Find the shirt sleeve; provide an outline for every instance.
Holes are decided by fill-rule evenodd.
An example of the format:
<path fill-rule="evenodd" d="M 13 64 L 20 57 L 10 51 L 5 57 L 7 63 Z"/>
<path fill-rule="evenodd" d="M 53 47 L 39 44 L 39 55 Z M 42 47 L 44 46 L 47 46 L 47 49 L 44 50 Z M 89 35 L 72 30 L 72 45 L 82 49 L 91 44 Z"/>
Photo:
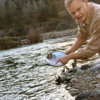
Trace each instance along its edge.
<path fill-rule="evenodd" d="M 83 48 L 78 51 L 80 55 L 84 58 L 88 58 L 99 52 L 100 52 L 100 21 L 96 23 L 93 28 L 94 31 L 93 32 L 89 42 L 88 42 L 87 46 Z"/>

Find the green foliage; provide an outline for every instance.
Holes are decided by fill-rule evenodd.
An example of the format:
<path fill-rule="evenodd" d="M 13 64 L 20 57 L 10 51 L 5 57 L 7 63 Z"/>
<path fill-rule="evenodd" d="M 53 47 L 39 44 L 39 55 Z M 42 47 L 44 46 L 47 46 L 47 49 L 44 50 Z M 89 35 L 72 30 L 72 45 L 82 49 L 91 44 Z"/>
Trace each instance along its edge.
<path fill-rule="evenodd" d="M 67 11 L 63 13 L 63 16 L 59 17 L 58 11 L 60 11 L 58 10 L 63 8 L 63 10 L 60 10 L 61 11 L 67 10 L 65 9 L 64 8 L 64 4 L 61 4 L 60 3 L 60 1 L 54 0 L 0 0 L 0 28 L 18 27 L 19 27 L 27 26 L 31 26 L 31 24 L 33 24 L 38 23 L 38 24 L 46 22 L 50 22 L 50 21 L 55 23 L 55 18 L 60 24 L 61 20 L 64 21 L 65 21 L 70 24 L 63 26 L 65 25 L 58 24 L 60 25 L 55 26 L 55 24 L 53 24 L 54 26 L 49 27 L 49 25 L 47 25 L 48 30 L 47 28 L 46 30 L 52 31 L 53 28 L 53 31 L 56 26 L 56 30 L 60 30 L 68 28 L 71 28 L 72 27 L 72 23 L 74 22 L 72 17 L 71 17 Z M 92 1 L 99 3 L 100 1 L 98 0 L 89 0 Z M 59 5 L 63 5 L 61 6 Z M 61 8 L 59 7 L 63 7 Z M 18 34 L 20 34 L 19 32 Z M 62 3 L 62 0 L 61 2 Z M 67 15 L 64 15 L 65 14 Z"/>
<path fill-rule="evenodd" d="M 43 0 L 39 0 L 38 5 L 39 8 L 38 9 L 42 10 L 40 9 L 45 8 L 45 2 L 44 4 Z"/>
<path fill-rule="evenodd" d="M 42 22 L 47 21 L 50 17 L 54 17 L 57 16 L 57 9 L 55 5 L 53 4 L 55 3 L 50 2 L 52 3 L 48 3 L 51 1 L 49 0 L 48 2 L 44 0 L 37 0 L 39 1 L 31 0 L 0 0 L 0 18 L 3 20 L 1 21 L 0 19 L 0 22 L 1 22 L 5 25 L 18 25 L 22 24 L 22 25 L 27 23 L 29 24 L 35 21 L 36 22 Z"/>

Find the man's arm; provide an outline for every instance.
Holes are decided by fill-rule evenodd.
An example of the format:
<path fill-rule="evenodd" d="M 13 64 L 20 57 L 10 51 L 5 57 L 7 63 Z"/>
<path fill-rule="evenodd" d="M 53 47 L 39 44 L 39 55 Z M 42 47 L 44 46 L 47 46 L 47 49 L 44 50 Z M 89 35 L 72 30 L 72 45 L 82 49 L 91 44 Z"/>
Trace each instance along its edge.
<path fill-rule="evenodd" d="M 84 59 L 78 52 L 74 52 L 83 45 L 86 40 L 87 39 L 76 38 L 76 41 L 75 42 L 69 50 L 65 52 L 66 54 L 66 55 L 60 58 L 56 63 L 56 65 L 59 61 L 63 64 L 65 64 L 71 59 Z"/>
<path fill-rule="evenodd" d="M 74 52 L 83 45 L 86 40 L 87 39 L 76 38 L 76 41 L 75 42 L 70 49 L 65 52 L 66 55 L 71 53 Z"/>
<path fill-rule="evenodd" d="M 75 52 L 71 53 L 60 58 L 56 63 L 57 64 L 58 62 L 62 62 L 60 63 L 64 64 L 68 63 L 69 60 L 74 59 L 84 59 L 78 52 Z"/>

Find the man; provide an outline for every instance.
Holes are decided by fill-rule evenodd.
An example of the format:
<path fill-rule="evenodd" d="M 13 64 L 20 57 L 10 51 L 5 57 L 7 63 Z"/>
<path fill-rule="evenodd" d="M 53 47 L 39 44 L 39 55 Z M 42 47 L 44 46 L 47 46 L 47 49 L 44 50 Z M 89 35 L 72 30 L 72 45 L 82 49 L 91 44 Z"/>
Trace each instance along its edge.
<path fill-rule="evenodd" d="M 62 64 L 66 64 L 69 60 L 74 59 L 86 59 L 96 54 L 96 53 L 100 53 L 100 5 L 90 2 L 87 1 L 89 0 L 65 0 L 65 6 L 68 11 L 72 17 L 76 20 L 76 22 L 78 25 L 78 32 L 77 37 L 75 42 L 70 49 L 65 52 L 66 54 L 66 55 L 60 58 L 56 63 L 61 62 Z M 89 41 L 86 47 L 79 49 L 84 43 L 88 38 L 89 40 Z"/>

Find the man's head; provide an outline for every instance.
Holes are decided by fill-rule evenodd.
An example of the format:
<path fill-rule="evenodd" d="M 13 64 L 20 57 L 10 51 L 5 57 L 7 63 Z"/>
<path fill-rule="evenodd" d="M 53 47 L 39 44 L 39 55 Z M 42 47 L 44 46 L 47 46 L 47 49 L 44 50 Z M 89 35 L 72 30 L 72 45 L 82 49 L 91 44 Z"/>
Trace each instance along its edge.
<path fill-rule="evenodd" d="M 84 22 L 86 19 L 88 11 L 88 0 L 65 0 L 65 6 L 66 8 L 73 18 L 81 22 Z"/>

